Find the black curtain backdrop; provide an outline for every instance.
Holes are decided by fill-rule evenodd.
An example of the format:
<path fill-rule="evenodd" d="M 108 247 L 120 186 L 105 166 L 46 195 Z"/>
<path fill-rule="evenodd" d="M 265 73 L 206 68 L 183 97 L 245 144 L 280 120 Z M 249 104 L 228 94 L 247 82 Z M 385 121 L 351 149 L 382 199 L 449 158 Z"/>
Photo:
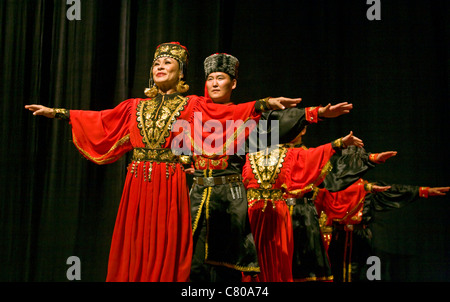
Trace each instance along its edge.
<path fill-rule="evenodd" d="M 202 95 L 204 86 L 203 59 L 214 52 L 228 52 L 239 58 L 241 63 L 238 87 L 233 96 L 236 103 L 268 96 L 302 97 L 304 107 L 348 101 L 355 105 L 351 114 L 309 127 L 306 142 L 311 147 L 328 142 L 353 130 L 355 135 L 363 139 L 367 150 L 374 152 L 397 150 L 398 155 L 369 173 L 366 179 L 422 186 L 449 186 L 449 76 L 450 68 L 449 45 L 449 1 L 381 1 L 381 21 L 368 21 L 366 12 L 370 6 L 364 0 L 328 1 L 283 1 L 207 0 L 203 1 L 81 0 L 81 20 L 68 21 L 66 13 L 71 6 L 64 0 L 0 0 L 0 91 L 1 95 L 0 196 L 0 281 L 66 281 L 67 258 L 74 255 L 81 259 L 81 281 L 105 281 L 110 242 L 128 161 L 127 156 L 112 165 L 98 166 L 82 158 L 72 143 L 70 126 L 65 122 L 32 116 L 23 105 L 34 103 L 55 107 L 96 110 L 109 109 L 130 97 L 143 97 L 155 48 L 161 42 L 178 41 L 187 46 L 191 55 L 188 73 L 189 93 Z M 420 200 L 404 208 L 377 215 L 373 227 L 376 255 L 380 257 L 383 281 L 450 281 L 450 196 Z"/>

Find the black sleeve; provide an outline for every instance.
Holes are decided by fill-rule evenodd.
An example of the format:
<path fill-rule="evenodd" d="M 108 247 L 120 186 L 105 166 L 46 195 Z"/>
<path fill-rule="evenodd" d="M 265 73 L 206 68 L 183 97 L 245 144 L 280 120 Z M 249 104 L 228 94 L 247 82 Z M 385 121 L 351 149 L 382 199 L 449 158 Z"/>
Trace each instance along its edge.
<path fill-rule="evenodd" d="M 385 211 L 393 209 L 397 209 L 409 204 L 419 198 L 419 186 L 406 185 L 396 184 L 392 184 L 390 189 L 386 191 L 382 192 L 370 193 L 366 195 L 366 202 L 370 202 L 372 208 L 377 211 Z M 375 184 L 382 186 L 386 186 L 390 185 L 378 180 Z"/>
<path fill-rule="evenodd" d="M 369 153 L 365 149 L 354 146 L 349 146 L 347 149 L 339 150 L 329 159 L 333 169 L 329 172 L 324 180 L 323 184 L 326 189 L 332 192 L 340 191 L 345 189 L 352 184 L 364 176 L 366 172 L 375 167 L 375 165 L 369 159 Z"/>
<path fill-rule="evenodd" d="M 272 110 L 263 112 L 257 127 L 256 140 L 252 136 L 246 141 L 245 148 L 246 153 L 251 153 L 275 144 L 283 144 L 291 142 L 309 123 L 306 119 L 305 108 L 288 108 L 283 110 Z M 278 141 L 272 141 L 271 136 L 278 137 Z M 277 121 L 277 123 L 273 123 L 273 121 Z"/>
<path fill-rule="evenodd" d="M 261 127 L 258 128 L 259 133 L 268 132 L 268 138 L 273 131 L 278 131 L 279 135 L 279 143 L 281 144 L 288 143 L 294 139 L 304 128 L 308 123 L 306 120 L 305 108 L 289 108 L 282 110 L 274 110 L 263 113 L 261 117 L 261 121 L 267 121 L 267 127 L 265 127 L 263 123 L 259 123 Z M 278 121 L 278 127 L 275 127 L 274 121 Z"/>

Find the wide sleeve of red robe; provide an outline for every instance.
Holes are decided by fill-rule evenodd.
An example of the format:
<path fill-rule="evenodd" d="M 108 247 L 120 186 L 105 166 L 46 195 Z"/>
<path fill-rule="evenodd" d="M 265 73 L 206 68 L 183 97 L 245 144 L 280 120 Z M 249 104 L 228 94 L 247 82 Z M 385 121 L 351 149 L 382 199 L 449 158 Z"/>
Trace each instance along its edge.
<path fill-rule="evenodd" d="M 283 186 L 287 191 L 290 194 L 298 196 L 302 196 L 310 191 L 321 183 L 331 168 L 329 161 L 331 157 L 335 152 L 331 142 L 329 143 L 315 148 L 303 149 L 305 148 L 291 148 L 289 151 L 285 161 L 287 162 L 287 175 L 285 184 Z"/>
<path fill-rule="evenodd" d="M 343 224 L 357 224 L 361 222 L 363 206 L 367 192 L 365 186 L 365 180 L 360 179 L 348 187 L 344 190 L 336 192 L 331 192 L 325 189 L 320 189 L 315 199 L 315 203 L 318 213 L 324 212 L 327 216 L 327 225 L 332 225 L 333 221 Z"/>
<path fill-rule="evenodd" d="M 131 99 L 121 103 L 113 109 L 98 111 L 70 110 L 70 123 L 72 127 L 72 135 L 74 144 L 83 156 L 97 164 L 107 164 L 116 161 L 125 153 L 129 151 L 133 148 L 130 140 L 130 131 L 131 111 L 137 101 Z"/>

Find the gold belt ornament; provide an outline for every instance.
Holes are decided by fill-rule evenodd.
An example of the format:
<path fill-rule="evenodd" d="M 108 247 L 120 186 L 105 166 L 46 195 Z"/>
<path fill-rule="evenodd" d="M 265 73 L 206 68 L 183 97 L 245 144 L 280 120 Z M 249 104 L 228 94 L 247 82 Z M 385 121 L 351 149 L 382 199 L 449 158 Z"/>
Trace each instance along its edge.
<path fill-rule="evenodd" d="M 264 212 L 266 208 L 268 200 L 272 202 L 272 206 L 275 210 L 275 202 L 273 201 L 282 200 L 287 201 L 283 197 L 283 191 L 279 189 L 248 189 L 247 192 L 248 207 L 251 207 L 257 203 L 262 202 L 264 202 L 264 205 L 262 209 L 262 212 Z"/>
<path fill-rule="evenodd" d="M 145 161 L 164 162 L 177 163 L 181 162 L 180 160 L 180 156 L 173 153 L 171 149 L 167 148 L 156 149 L 140 148 L 134 148 L 133 150 L 132 161 Z"/>
<path fill-rule="evenodd" d="M 136 177 L 138 176 L 138 170 L 140 166 L 143 173 L 144 181 L 151 181 L 152 170 L 153 168 L 153 163 L 165 163 L 166 175 L 167 180 L 171 174 L 173 174 L 176 167 L 176 164 L 181 163 L 181 164 L 185 163 L 184 157 L 190 158 L 188 156 L 182 155 L 177 155 L 173 153 L 171 149 L 167 148 L 152 149 L 148 148 L 135 148 L 133 150 L 132 161 L 129 166 L 129 170 L 128 171 Z M 169 167 L 172 167 L 172 172 L 170 172 Z"/>
<path fill-rule="evenodd" d="M 248 189 L 247 192 L 247 198 L 248 202 L 259 200 L 284 200 L 283 198 L 283 194 L 282 190 L 276 189 Z"/>

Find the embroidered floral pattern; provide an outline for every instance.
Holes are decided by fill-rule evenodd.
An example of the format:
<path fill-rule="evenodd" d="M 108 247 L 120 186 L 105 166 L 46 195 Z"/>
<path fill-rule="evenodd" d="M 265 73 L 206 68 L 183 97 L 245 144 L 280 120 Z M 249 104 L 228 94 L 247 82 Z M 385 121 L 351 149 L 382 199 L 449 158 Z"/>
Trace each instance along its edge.
<path fill-rule="evenodd" d="M 223 170 L 227 168 L 228 166 L 229 155 L 216 158 L 210 158 L 199 155 L 195 155 L 193 156 L 195 168 L 199 170 L 211 169 L 218 170 Z"/>
<path fill-rule="evenodd" d="M 165 96 L 158 95 L 157 97 L 139 103 L 137 107 L 137 117 L 138 127 L 143 138 L 143 142 L 147 148 L 155 149 L 163 147 L 166 139 L 170 134 L 172 125 L 187 103 L 188 99 L 179 95 L 171 96 Z"/>
<path fill-rule="evenodd" d="M 275 182 L 279 174 L 286 155 L 288 149 L 284 147 L 280 147 L 273 150 L 269 152 L 266 150 L 260 151 L 249 155 L 250 163 L 255 177 L 261 188 L 266 189 L 270 189 Z"/>

